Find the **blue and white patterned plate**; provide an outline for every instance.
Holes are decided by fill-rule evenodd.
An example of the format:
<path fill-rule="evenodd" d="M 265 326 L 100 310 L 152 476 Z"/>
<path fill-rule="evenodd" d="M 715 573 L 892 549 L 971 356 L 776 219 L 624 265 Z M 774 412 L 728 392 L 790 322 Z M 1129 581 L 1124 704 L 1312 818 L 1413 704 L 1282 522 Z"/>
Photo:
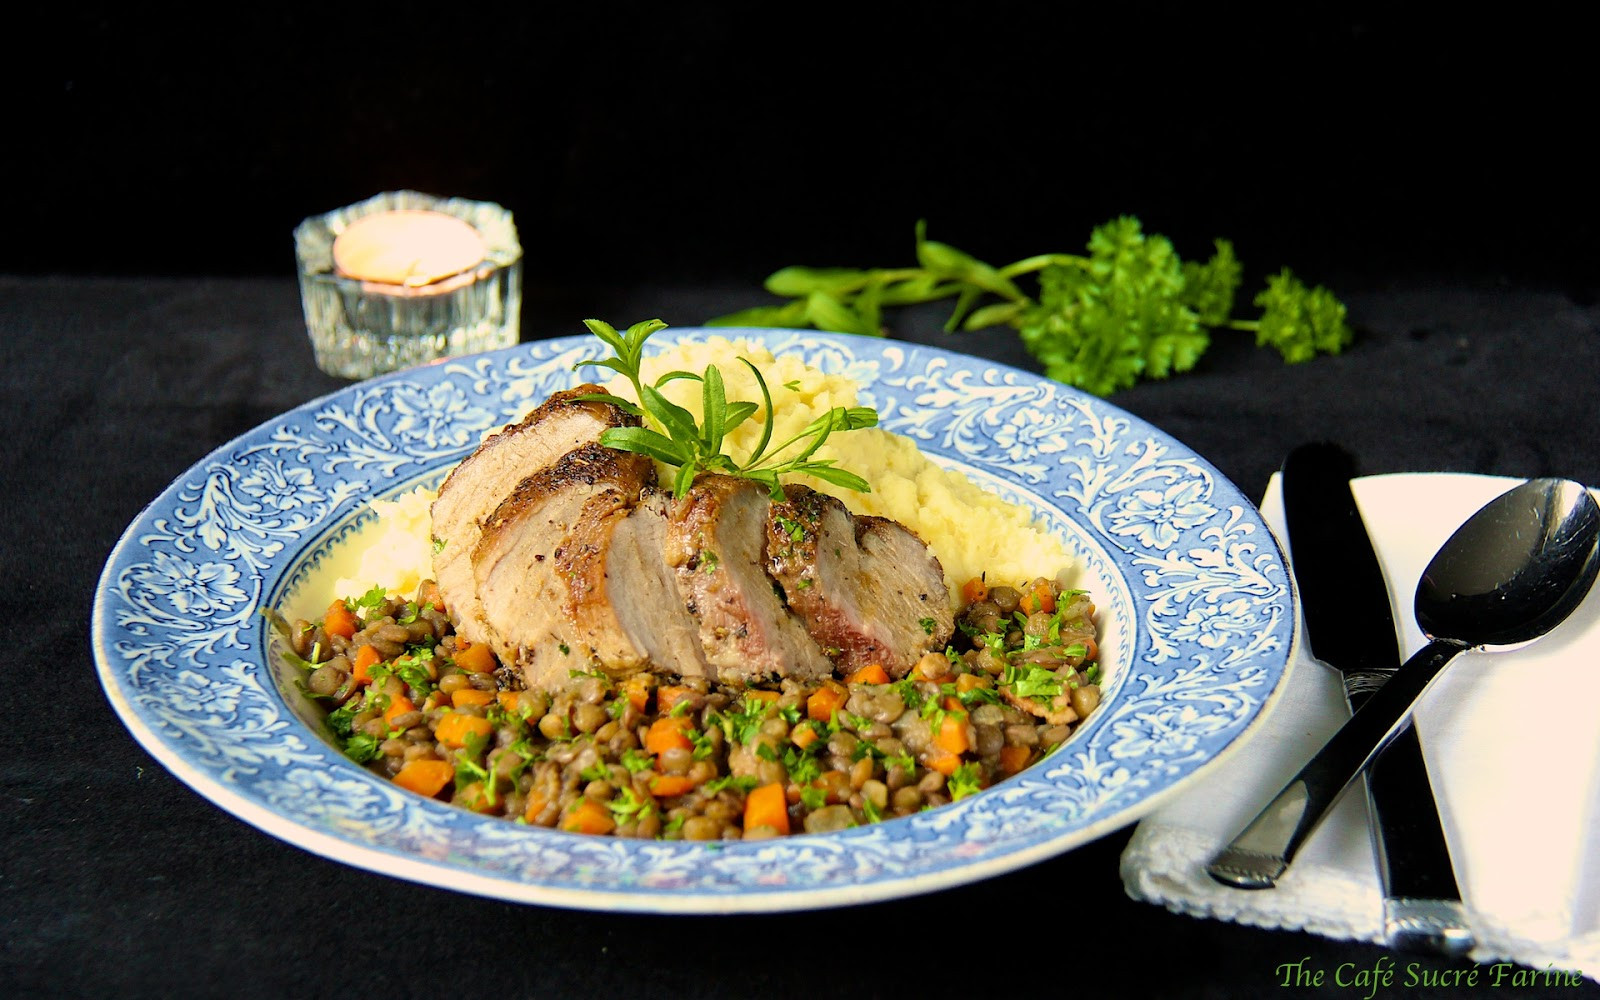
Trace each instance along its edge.
<path fill-rule="evenodd" d="M 943 809 L 845 831 L 747 843 L 644 842 L 570 834 L 483 817 L 411 794 L 348 761 L 321 736 L 313 712 L 267 657 L 263 605 L 309 616 L 331 600 L 330 583 L 351 569 L 361 534 L 375 522 L 365 502 L 436 482 L 492 428 L 517 416 L 550 392 L 576 384 L 573 362 L 604 353 L 594 337 L 552 340 L 445 362 L 357 384 L 274 419 L 216 451 L 170 486 L 131 525 L 106 564 L 96 597 L 92 631 L 99 672 L 110 701 L 139 742 L 178 777 L 213 802 L 268 833 L 335 860 L 390 875 L 508 900 L 593 909 L 674 912 L 766 911 L 843 905 L 929 891 L 1005 872 L 1066 851 L 1134 821 L 1239 743 L 1275 693 L 1289 660 L 1298 616 L 1283 557 L 1252 504 L 1210 465 L 1162 432 L 1105 402 L 1029 373 L 941 350 L 894 341 L 794 331 L 672 329 L 655 335 L 653 347 L 707 334 L 748 337 L 858 381 L 885 428 L 912 437 L 927 454 L 1033 510 L 1077 558 L 1077 581 L 1096 597 L 1102 628 L 1103 704 L 1055 754 L 1016 777 Z"/>

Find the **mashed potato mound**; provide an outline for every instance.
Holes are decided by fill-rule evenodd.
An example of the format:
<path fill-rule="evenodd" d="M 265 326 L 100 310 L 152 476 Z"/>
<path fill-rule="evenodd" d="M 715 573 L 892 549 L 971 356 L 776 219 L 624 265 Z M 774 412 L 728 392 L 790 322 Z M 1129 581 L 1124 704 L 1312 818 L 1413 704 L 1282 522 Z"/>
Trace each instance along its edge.
<path fill-rule="evenodd" d="M 785 477 L 838 497 L 853 513 L 888 517 L 914 530 L 939 558 L 955 604 L 964 581 L 983 573 L 991 584 L 1019 584 L 1038 577 L 1059 578 L 1071 567 L 1071 557 L 1060 541 L 1036 524 L 1028 511 L 981 488 L 958 472 L 943 468 L 921 453 L 912 440 L 877 428 L 834 433 L 815 455 L 865 478 L 874 488 L 863 494 L 806 476 Z M 775 357 L 761 344 L 716 337 L 677 346 L 644 358 L 641 375 L 648 383 L 675 369 L 699 373 L 714 363 L 724 377 L 727 399 L 761 402 L 760 388 L 748 368 L 737 360 L 741 355 L 759 367 L 772 395 L 775 413 L 772 446 L 787 441 L 833 407 L 858 405 L 856 384 L 845 376 L 827 374 L 792 356 Z M 433 577 L 429 510 L 435 491 L 420 487 L 392 501 L 373 500 L 380 523 L 361 559 L 355 578 L 339 580 L 339 596 L 360 595 L 377 583 L 394 595 L 413 596 L 421 580 Z M 759 441 L 764 417 L 759 412 L 727 436 L 723 451 L 742 463 Z M 664 395 L 701 418 L 700 383 L 682 378 L 663 386 Z M 633 399 L 632 385 L 619 377 L 606 386 L 614 394 Z M 670 484 L 673 471 L 662 465 L 661 480 Z"/>
<path fill-rule="evenodd" d="M 431 504 L 436 494 L 431 488 L 419 487 L 391 501 L 374 499 L 369 504 L 377 515 L 376 530 L 370 529 L 354 577 L 336 580 L 335 596 L 347 598 L 362 595 L 376 585 L 382 586 L 391 596 L 414 597 L 422 581 L 432 578 Z"/>

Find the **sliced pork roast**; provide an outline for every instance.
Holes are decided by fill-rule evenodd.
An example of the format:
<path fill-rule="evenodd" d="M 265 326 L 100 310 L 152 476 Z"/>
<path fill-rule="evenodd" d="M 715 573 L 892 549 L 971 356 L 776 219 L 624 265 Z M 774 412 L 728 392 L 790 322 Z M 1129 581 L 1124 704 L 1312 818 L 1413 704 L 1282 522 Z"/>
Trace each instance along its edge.
<path fill-rule="evenodd" d="M 673 503 L 665 542 L 666 562 L 674 567 L 680 596 L 698 625 L 701 645 L 713 680 L 737 685 L 776 677 L 815 678 L 831 675 L 833 665 L 779 596 L 764 567 L 769 503 L 767 488 L 751 480 L 719 475 L 702 475 L 684 498 Z"/>
<path fill-rule="evenodd" d="M 581 395 L 605 392 L 599 385 L 588 384 L 554 394 L 522 420 L 490 437 L 445 479 L 432 506 L 432 532 L 437 549 L 433 562 L 436 582 L 461 635 L 474 642 L 494 644 L 493 631 L 485 620 L 472 568 L 472 553 L 479 541 L 481 521 L 498 507 L 518 483 L 555 463 L 559 458 L 582 445 L 597 442 L 602 432 L 611 427 L 638 426 L 638 419 L 615 405 L 578 400 Z"/>
<path fill-rule="evenodd" d="M 789 607 L 801 618 L 813 639 L 833 657 L 844 674 L 877 662 L 894 678 L 904 676 L 924 653 L 945 648 L 955 627 L 941 563 L 913 531 L 885 518 L 852 515 L 837 498 L 799 485 L 787 485 L 785 501 L 772 503 L 767 524 L 768 571 L 782 588 Z"/>
<path fill-rule="evenodd" d="M 699 622 L 690 614 L 680 594 L 674 569 L 664 559 L 671 495 L 648 487 L 631 509 L 585 510 L 570 532 L 557 561 L 568 587 L 565 611 L 579 641 L 607 667 L 647 664 L 654 672 L 706 678 L 709 669 L 700 642 Z"/>
<path fill-rule="evenodd" d="M 523 479 L 481 524 L 481 535 L 471 553 L 471 566 L 483 616 L 492 626 L 489 644 L 503 663 L 516 669 L 528 688 L 553 688 L 565 682 L 573 669 L 626 670 L 640 666 L 645 655 L 598 621 L 585 622 L 581 629 L 572 617 L 574 603 L 592 606 L 595 589 L 589 567 L 593 554 L 571 551 L 568 546 L 593 546 L 607 530 L 605 522 L 627 514 L 654 479 L 654 464 L 645 456 L 613 450 L 591 442 L 568 452 L 544 469 Z M 587 574 L 587 581 L 574 588 L 573 573 Z M 596 661 L 597 645 L 604 649 L 606 660 Z"/>

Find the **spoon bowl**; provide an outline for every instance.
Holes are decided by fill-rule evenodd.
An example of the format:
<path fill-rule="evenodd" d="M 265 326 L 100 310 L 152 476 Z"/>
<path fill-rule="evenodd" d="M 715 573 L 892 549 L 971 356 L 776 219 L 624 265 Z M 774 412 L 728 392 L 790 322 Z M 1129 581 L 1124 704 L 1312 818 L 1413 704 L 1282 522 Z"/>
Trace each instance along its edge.
<path fill-rule="evenodd" d="M 1451 637 L 1475 647 L 1512 647 L 1533 641 L 1567 618 L 1587 594 L 1600 568 L 1600 551 L 1594 542 L 1600 531 L 1600 509 L 1584 487 L 1564 479 L 1535 479 L 1516 487 L 1485 506 L 1455 532 L 1429 564 L 1419 581 L 1414 608 L 1419 626 L 1429 638 Z"/>
<path fill-rule="evenodd" d="M 1418 700 L 1451 660 L 1464 651 L 1479 648 L 1515 648 L 1539 638 L 1568 618 L 1588 594 L 1600 569 L 1600 508 L 1584 486 L 1568 480 L 1543 478 L 1526 481 L 1487 504 L 1457 529 L 1428 564 L 1415 593 L 1415 613 L 1428 643 L 1395 672 L 1237 837 L 1207 865 L 1207 872 L 1218 882 L 1240 888 L 1267 888 L 1275 885 L 1301 846 L 1350 783 L 1403 728 Z"/>

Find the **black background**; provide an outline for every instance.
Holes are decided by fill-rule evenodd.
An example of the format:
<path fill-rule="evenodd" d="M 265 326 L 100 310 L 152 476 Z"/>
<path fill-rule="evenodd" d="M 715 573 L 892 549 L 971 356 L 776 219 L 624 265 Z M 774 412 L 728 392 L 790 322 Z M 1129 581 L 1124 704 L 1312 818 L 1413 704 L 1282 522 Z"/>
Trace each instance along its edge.
<path fill-rule="evenodd" d="M 1081 247 L 1093 225 L 1131 213 L 1189 257 L 1208 254 L 1212 237 L 1229 237 L 1253 277 L 1290 265 L 1315 284 L 1418 275 L 1582 285 L 1599 262 L 1587 145 L 1594 88 L 1576 23 L 1517 11 L 1425 13 L 1395 5 L 1299 3 L 1259 9 L 1207 4 L 991 4 L 964 5 L 420 5 L 339 7 L 234 5 L 176 17 L 131 6 L 61 9 L 13 37 L 23 71 L 11 94 L 16 141 L 0 170 L 11 199 L 0 273 L 269 275 L 293 273 L 291 230 L 303 218 L 395 188 L 497 201 L 517 216 L 533 286 L 725 279 L 755 283 L 786 263 L 892 266 L 911 260 L 914 221 L 927 218 L 931 235 L 995 262 Z"/>
<path fill-rule="evenodd" d="M 1320 969 L 1407 959 L 1370 945 L 1180 916 L 1126 897 L 1117 868 L 1127 829 L 1019 871 L 941 893 L 843 910 L 718 920 L 575 912 L 505 902 L 369 874 L 264 834 L 192 792 L 133 741 L 95 681 L 88 618 L 108 551 L 142 507 L 211 450 L 277 414 L 346 385 L 314 369 L 294 281 L 292 230 L 301 219 L 396 188 L 491 200 L 514 211 L 526 252 L 524 338 L 577 333 L 582 316 L 688 324 L 764 300 L 760 279 L 788 263 L 888 266 L 911 262 L 913 225 L 993 262 L 1080 248 L 1094 225 L 1128 212 L 1196 257 L 1218 236 L 1233 239 L 1251 282 L 1286 265 L 1345 297 L 1358 338 L 1342 356 L 1289 367 L 1244 337 L 1220 338 L 1193 373 L 1120 391 L 1110 400 L 1189 445 L 1254 498 L 1293 445 L 1331 435 L 1359 453 L 1362 472 L 1448 471 L 1600 480 L 1593 401 L 1600 378 L 1600 273 L 1590 145 L 1595 90 L 1588 34 L 1531 6 L 1437 13 L 1372 4 L 991 4 L 799 5 L 218 5 L 180 15 L 132 6 L 52 6 L 13 12 L 5 25 L 7 83 L 0 185 L 0 468 L 9 514 L 0 521 L 0 615 L 16 627 L 0 666 L 0 988 L 22 996 L 533 996 L 616 997 L 1363 996 L 1351 988 L 1281 989 L 1273 968 L 1308 955 Z M 894 336 L 943 344 L 941 306 L 894 316 Z M 977 355 L 1027 365 L 1005 330 L 959 345 Z M 1506 998 L 1600 996 L 1584 986 L 1496 990 Z M 1475 991 L 1394 989 L 1378 995 L 1455 996 Z"/>

